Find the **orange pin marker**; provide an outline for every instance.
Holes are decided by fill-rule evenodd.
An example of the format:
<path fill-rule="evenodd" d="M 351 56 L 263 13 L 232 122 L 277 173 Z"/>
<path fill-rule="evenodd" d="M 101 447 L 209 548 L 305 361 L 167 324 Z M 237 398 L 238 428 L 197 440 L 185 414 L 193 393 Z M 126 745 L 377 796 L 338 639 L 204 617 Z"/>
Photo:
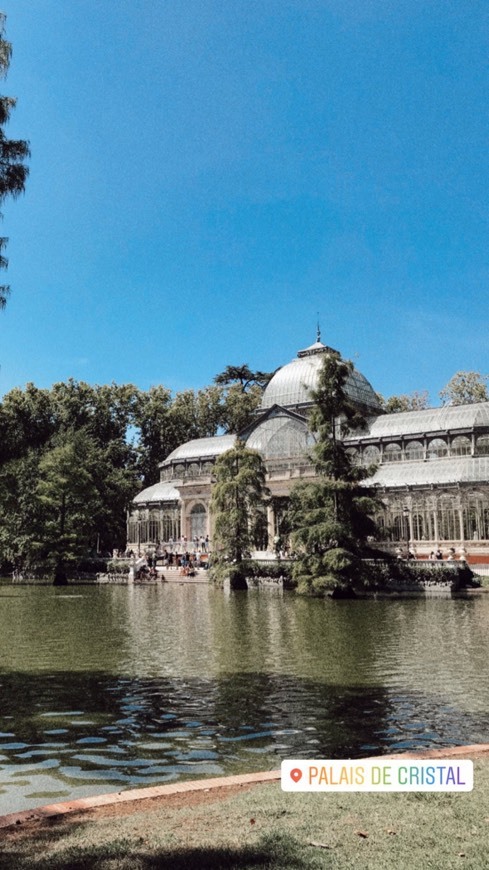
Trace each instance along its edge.
<path fill-rule="evenodd" d="M 302 777 L 302 772 L 300 769 L 296 768 L 290 771 L 290 775 L 294 782 L 299 782 Z"/>

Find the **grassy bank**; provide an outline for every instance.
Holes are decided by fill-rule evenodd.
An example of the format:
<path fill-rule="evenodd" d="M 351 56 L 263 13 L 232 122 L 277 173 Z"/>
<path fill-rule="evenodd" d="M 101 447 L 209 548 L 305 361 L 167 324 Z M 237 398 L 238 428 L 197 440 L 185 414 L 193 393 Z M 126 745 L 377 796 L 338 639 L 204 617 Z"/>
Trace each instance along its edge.
<path fill-rule="evenodd" d="M 453 794 L 284 794 L 277 783 L 212 791 L 120 807 L 107 808 L 104 812 L 86 813 L 22 831 L 14 830 L 2 834 L 0 870 L 59 870 L 64 867 L 73 870 L 155 870 L 160 867 L 175 870 L 218 870 L 222 868 L 290 870 L 313 868 L 361 868 L 365 870 L 401 870 L 467 868 L 486 869 L 489 837 L 489 760 L 475 761 L 474 792 Z"/>

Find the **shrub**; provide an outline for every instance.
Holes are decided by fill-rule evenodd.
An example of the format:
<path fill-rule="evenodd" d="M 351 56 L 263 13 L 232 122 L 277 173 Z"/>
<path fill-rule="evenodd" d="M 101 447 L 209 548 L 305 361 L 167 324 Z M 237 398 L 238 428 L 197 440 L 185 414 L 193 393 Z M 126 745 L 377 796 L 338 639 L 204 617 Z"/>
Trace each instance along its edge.
<path fill-rule="evenodd" d="M 281 561 L 265 562 L 258 562 L 247 560 L 238 565 L 225 561 L 215 562 L 209 570 L 209 578 L 218 585 L 222 586 L 225 580 L 229 579 L 233 588 L 233 583 L 240 583 L 240 578 L 244 578 L 248 580 L 254 580 L 267 579 L 278 580 L 282 579 L 286 588 L 291 588 L 296 586 L 295 582 L 292 577 L 292 568 L 291 563 Z"/>
<path fill-rule="evenodd" d="M 105 564 L 107 565 L 104 569 L 107 573 L 118 574 L 129 574 L 129 563 L 126 561 L 112 560 Z"/>

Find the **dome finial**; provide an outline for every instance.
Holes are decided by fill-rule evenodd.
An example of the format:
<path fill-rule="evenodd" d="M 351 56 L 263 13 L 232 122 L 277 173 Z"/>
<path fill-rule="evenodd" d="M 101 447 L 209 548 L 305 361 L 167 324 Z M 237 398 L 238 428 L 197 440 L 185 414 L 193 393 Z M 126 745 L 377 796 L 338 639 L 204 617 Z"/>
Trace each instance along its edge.
<path fill-rule="evenodd" d="M 316 316 L 318 317 L 317 324 L 317 330 L 316 341 L 319 342 L 321 341 L 321 335 L 319 321 L 319 314 Z"/>

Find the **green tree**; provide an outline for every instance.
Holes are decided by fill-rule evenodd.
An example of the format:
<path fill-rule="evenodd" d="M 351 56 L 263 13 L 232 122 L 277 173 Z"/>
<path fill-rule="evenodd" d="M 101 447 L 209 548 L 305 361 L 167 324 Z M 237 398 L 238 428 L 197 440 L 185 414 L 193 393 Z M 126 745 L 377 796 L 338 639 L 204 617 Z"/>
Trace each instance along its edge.
<path fill-rule="evenodd" d="M 259 371 L 252 371 L 247 364 L 239 366 L 228 366 L 214 378 L 214 383 L 221 387 L 221 413 L 219 423 L 224 431 L 239 433 L 252 421 L 254 412 L 260 404 L 265 388 L 273 374 Z"/>
<path fill-rule="evenodd" d="M 426 391 L 414 391 L 409 394 L 402 394 L 390 396 L 387 400 L 379 396 L 383 410 L 387 413 L 393 413 L 423 410 L 429 408 L 429 393 Z"/>
<path fill-rule="evenodd" d="M 138 470 L 145 486 L 149 485 L 159 480 L 159 465 L 175 448 L 189 440 L 216 434 L 221 416 L 221 395 L 219 387 L 213 386 L 197 391 L 191 390 L 180 391 L 173 399 L 170 391 L 161 385 L 139 394 L 134 420 L 138 433 Z"/>
<path fill-rule="evenodd" d="M 101 445 L 113 440 L 126 438 L 128 428 L 132 425 L 139 395 L 139 389 L 132 385 L 118 385 L 114 383 L 107 385 L 92 385 L 71 378 L 67 381 L 54 384 L 51 391 L 52 412 L 56 422 L 56 431 L 69 431 L 74 428 L 84 428 Z"/>
<path fill-rule="evenodd" d="M 160 463 L 178 446 L 190 440 L 217 435 L 218 431 L 239 432 L 252 420 L 253 413 L 260 403 L 264 386 L 270 378 L 269 373 L 253 372 L 245 366 L 229 366 L 214 379 L 214 384 L 197 391 L 189 389 L 178 392 L 172 397 L 171 391 L 161 386 L 151 388 L 146 392 L 139 392 L 133 421 L 137 431 L 138 470 L 145 486 L 158 480 Z"/>
<path fill-rule="evenodd" d="M 44 389 L 40 389 L 30 382 L 25 389 L 15 388 L 5 395 L 0 405 L 0 463 L 22 457 L 31 449 L 37 449 L 45 445 L 55 433 L 57 428 L 57 422 L 53 405 L 51 391 Z"/>
<path fill-rule="evenodd" d="M 444 405 L 450 404 L 455 405 L 470 404 L 487 401 L 489 400 L 489 395 L 487 385 L 489 381 L 489 376 L 473 371 L 459 371 L 454 375 L 443 389 L 439 393 L 441 399 Z"/>
<path fill-rule="evenodd" d="M 71 379 L 67 382 L 55 384 L 50 392 L 57 433 L 83 432 L 90 449 L 83 454 L 84 470 L 90 474 L 98 495 L 98 508 L 94 520 L 96 531 L 93 540 L 97 540 L 101 551 L 111 551 L 113 547 L 122 548 L 125 543 L 125 514 L 130 501 L 140 487 L 137 464 L 137 452 L 130 438 L 140 391 L 132 385 L 91 385 Z M 56 435 L 44 449 L 57 445 Z"/>
<path fill-rule="evenodd" d="M 126 539 L 126 512 L 131 501 L 141 487 L 135 463 L 134 451 L 131 446 L 115 439 L 102 446 L 97 445 L 90 439 L 92 448 L 85 460 L 86 464 L 85 468 L 90 474 L 97 493 L 97 510 L 93 517 L 93 533 L 91 537 L 90 549 L 110 553 L 113 548 L 121 549 L 125 547 Z"/>
<path fill-rule="evenodd" d="M 179 444 L 192 439 L 207 437 L 215 435 L 218 429 L 220 416 L 220 390 L 213 385 L 197 391 L 187 390 L 176 393 L 169 414 L 170 420 L 175 437 Z"/>
<path fill-rule="evenodd" d="M 35 544 L 36 533 L 40 526 L 42 515 L 41 505 L 35 496 L 39 478 L 39 464 L 41 453 L 30 449 L 24 456 L 4 462 L 0 466 L 0 560 L 1 570 L 6 573 L 13 570 L 28 571 L 35 567 L 38 560 L 38 552 Z"/>
<path fill-rule="evenodd" d="M 28 143 L 23 140 L 9 139 L 5 132 L 5 127 L 16 104 L 16 98 L 0 96 L 0 203 L 3 203 L 8 196 L 17 197 L 24 189 L 28 173 L 28 169 L 23 161 L 27 159 L 30 153 Z M 5 38 L 5 15 L 0 12 L 0 77 L 5 77 L 9 68 L 12 51 L 12 46 Z M 8 262 L 2 252 L 6 246 L 8 238 L 0 237 L 0 268 L 7 268 Z M 8 285 L 1 285 L 0 290 L 0 308 L 4 308 L 10 289 Z"/>
<path fill-rule="evenodd" d="M 136 408 L 134 418 L 138 471 L 144 485 L 150 485 L 158 480 L 158 464 L 172 451 L 174 442 L 169 433 L 168 415 L 171 402 L 171 391 L 161 385 L 153 386 L 146 392 L 141 391 L 137 397 Z"/>
<path fill-rule="evenodd" d="M 361 483 L 372 471 L 353 465 L 344 447 L 342 436 L 364 424 L 363 418 L 347 396 L 344 385 L 354 365 L 341 359 L 339 353 L 331 351 L 325 354 L 316 389 L 311 394 L 315 404 L 309 422 L 317 440 L 312 455 L 318 479 L 310 483 L 302 482 L 291 491 L 289 521 L 292 530 L 291 543 L 297 554 L 293 575 L 300 593 L 323 594 L 327 589 L 348 587 L 361 581 L 361 557 L 365 550 L 367 538 L 376 534 L 372 514 L 376 506 L 376 499 Z"/>
<path fill-rule="evenodd" d="M 60 436 L 59 443 L 44 454 L 39 463 L 39 478 L 34 495 L 42 509 L 41 518 L 37 529 L 38 539 L 34 546 L 40 556 L 53 570 L 55 582 L 66 581 L 66 568 L 75 564 L 94 546 L 100 502 L 91 467 L 93 462 L 93 442 L 83 430 Z"/>
<path fill-rule="evenodd" d="M 239 439 L 235 446 L 220 456 L 214 467 L 215 482 L 213 486 L 211 502 L 211 512 L 214 518 L 214 542 L 216 550 L 226 559 L 234 563 L 238 568 L 234 575 L 234 588 L 246 588 L 245 572 L 238 571 L 244 559 L 249 558 L 254 545 L 253 536 L 253 529 L 256 525 L 257 515 L 263 508 L 264 500 L 268 493 L 265 484 L 265 468 L 260 454 L 256 451 L 246 448 Z"/>
<path fill-rule="evenodd" d="M 224 371 L 215 376 L 214 382 L 221 386 L 227 386 L 234 383 L 238 383 L 241 387 L 243 392 L 247 392 L 254 384 L 264 389 L 274 374 L 258 371 L 253 372 L 246 363 L 240 366 L 227 366 Z"/>
<path fill-rule="evenodd" d="M 256 384 L 253 385 L 245 392 L 240 385 L 236 383 L 231 385 L 223 391 L 221 403 L 220 424 L 224 432 L 229 433 L 240 433 L 252 422 L 255 410 L 259 407 L 263 394 L 262 388 Z"/>
<path fill-rule="evenodd" d="M 0 561 L 29 569 L 36 561 L 40 568 L 43 561 L 52 565 L 51 550 L 52 537 L 49 525 L 44 522 L 45 505 L 39 497 L 38 479 L 48 457 L 64 454 L 73 443 L 73 432 L 83 436 L 83 444 L 78 457 L 79 475 L 88 474 L 96 491 L 96 500 L 89 502 L 93 513 L 88 539 L 82 525 L 76 527 L 77 543 L 72 552 L 85 555 L 98 543 L 103 551 L 125 545 L 125 515 L 128 504 L 141 485 L 137 473 L 137 454 L 130 438 L 134 417 L 134 408 L 139 392 L 133 385 L 115 385 L 93 386 L 71 380 L 54 386 L 49 390 L 40 390 L 30 383 L 24 390 L 16 389 L 7 394 L 0 406 Z"/>

